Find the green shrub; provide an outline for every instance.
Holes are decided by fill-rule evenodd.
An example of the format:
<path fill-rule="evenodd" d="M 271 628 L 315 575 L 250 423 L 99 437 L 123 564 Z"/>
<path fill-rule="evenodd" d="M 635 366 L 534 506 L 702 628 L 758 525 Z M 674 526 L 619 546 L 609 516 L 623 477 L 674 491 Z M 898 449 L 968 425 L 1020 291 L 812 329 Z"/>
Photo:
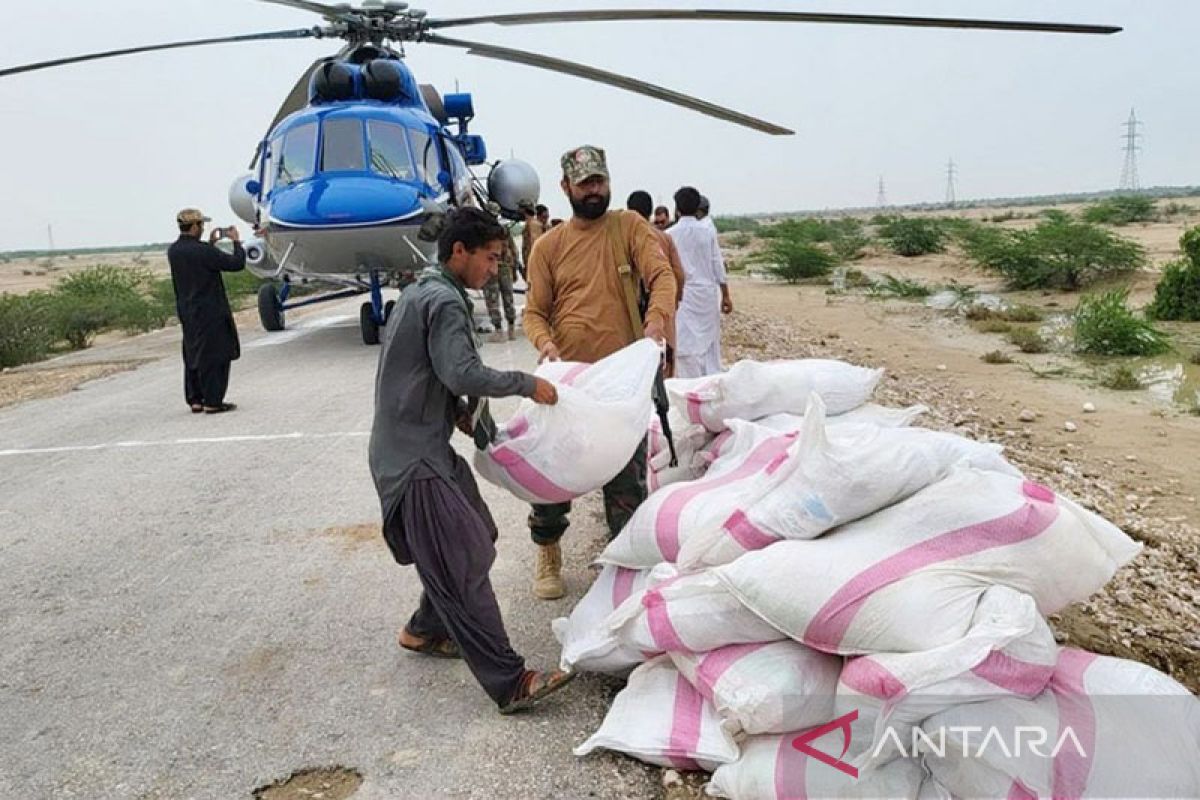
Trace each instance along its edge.
<path fill-rule="evenodd" d="M 1131 391 L 1143 388 L 1142 382 L 1134 371 L 1128 365 L 1121 365 L 1108 372 L 1100 381 L 1100 385 L 1106 388 L 1122 391 Z"/>
<path fill-rule="evenodd" d="M 0 294 L 0 367 L 10 367 L 42 359 L 50 352 L 56 338 L 48 300 L 50 295 L 45 292 L 35 292 L 24 295 Z"/>
<path fill-rule="evenodd" d="M 97 266 L 61 277 L 55 284 L 50 294 L 50 307 L 57 339 L 65 340 L 73 349 L 82 349 L 88 346 L 96 334 L 106 330 L 119 329 L 131 332 L 139 332 L 161 327 L 173 313 L 173 295 L 169 303 L 160 289 L 161 284 L 148 271 L 110 266 Z"/>
<path fill-rule="evenodd" d="M 1027 305 L 1017 305 L 1006 308 L 1000 312 L 1001 318 L 1011 322 L 1026 323 L 1039 322 L 1044 319 L 1044 313 L 1039 309 L 1033 306 Z"/>
<path fill-rule="evenodd" d="M 789 283 L 795 283 L 803 279 L 820 277 L 829 273 L 836 264 L 836 258 L 828 252 L 811 243 L 789 239 L 773 239 L 765 250 L 750 257 L 747 261 L 766 265 L 768 273 Z"/>
<path fill-rule="evenodd" d="M 994 350 L 986 353 L 981 356 L 981 360 L 990 364 L 1010 364 L 1013 360 L 1009 355 L 1002 351 L 998 350 Z"/>
<path fill-rule="evenodd" d="M 1074 330 L 1075 346 L 1078 352 L 1105 355 L 1153 355 L 1170 350 L 1169 338 L 1145 320 L 1138 317 L 1127 307 L 1128 289 L 1118 289 L 1091 295 L 1083 298 L 1074 314 Z"/>
<path fill-rule="evenodd" d="M 1157 320 L 1200 321 L 1200 226 L 1183 233 L 1180 242 L 1184 255 L 1182 259 L 1168 264 L 1155 290 L 1155 298 L 1147 309 L 1147 315 Z"/>
<path fill-rule="evenodd" d="M 901 278 L 888 274 L 884 274 L 866 290 L 869 294 L 879 297 L 894 297 L 912 299 L 919 299 L 927 297 L 933 293 L 932 288 L 917 281 Z"/>
<path fill-rule="evenodd" d="M 1090 223 L 1122 226 L 1136 222 L 1152 221 L 1155 216 L 1155 203 L 1150 198 L 1136 195 L 1118 196 L 1105 199 L 1084 209 L 1082 216 L 1084 221 Z"/>
<path fill-rule="evenodd" d="M 746 217 L 714 217 L 713 221 L 718 233 L 726 233 L 738 231 L 749 232 L 754 232 L 758 230 L 760 226 L 759 222 L 754 219 Z"/>
<path fill-rule="evenodd" d="M 1036 289 L 1055 288 L 1075 290 L 1104 277 L 1122 274 L 1138 269 L 1146 263 L 1145 250 L 1137 243 L 1120 237 L 1093 224 L 1076 222 L 1064 216 L 1045 219 L 1032 230 L 1019 231 L 985 228 L 965 238 L 963 244 L 965 253 L 980 266 L 1003 275 L 1012 289 Z"/>
<path fill-rule="evenodd" d="M 1022 352 L 1031 354 L 1044 353 L 1049 350 L 1049 344 L 1037 331 L 1023 328 L 1013 328 L 1008 335 L 1011 343 L 1019 348 Z"/>
<path fill-rule="evenodd" d="M 738 232 L 733 234 L 728 237 L 727 242 L 731 247 L 740 248 L 744 248 L 750 245 L 754 238 L 750 234 Z"/>
<path fill-rule="evenodd" d="M 896 254 L 906 257 L 914 257 L 928 254 L 944 252 L 947 237 L 945 224 L 939 220 L 919 217 L 907 218 L 896 216 L 884 218 L 879 224 L 879 235 Z"/>

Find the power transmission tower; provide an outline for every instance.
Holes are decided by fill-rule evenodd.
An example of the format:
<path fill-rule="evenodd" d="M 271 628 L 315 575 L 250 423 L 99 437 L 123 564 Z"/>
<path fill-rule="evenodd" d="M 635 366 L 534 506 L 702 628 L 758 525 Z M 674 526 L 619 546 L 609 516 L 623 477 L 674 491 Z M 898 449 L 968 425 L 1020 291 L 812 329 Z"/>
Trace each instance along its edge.
<path fill-rule="evenodd" d="M 1140 190 L 1140 182 L 1138 173 L 1137 154 L 1141 149 L 1138 141 L 1142 136 L 1137 129 L 1144 124 L 1137 120 L 1135 110 L 1131 109 L 1129 120 L 1122 125 L 1127 129 L 1124 135 L 1125 145 L 1124 149 L 1125 158 L 1119 186 L 1120 191 L 1136 192 Z"/>
<path fill-rule="evenodd" d="M 53 232 L 52 228 L 52 224 L 48 224 L 47 229 L 48 236 L 49 250 L 51 253 L 55 251 Z"/>
<path fill-rule="evenodd" d="M 886 208 L 888 204 L 884 179 L 881 175 L 878 183 L 877 206 L 879 208 Z"/>
<path fill-rule="evenodd" d="M 951 158 L 947 165 L 947 178 L 945 200 L 946 205 L 954 206 L 956 200 L 956 184 L 957 166 Z"/>

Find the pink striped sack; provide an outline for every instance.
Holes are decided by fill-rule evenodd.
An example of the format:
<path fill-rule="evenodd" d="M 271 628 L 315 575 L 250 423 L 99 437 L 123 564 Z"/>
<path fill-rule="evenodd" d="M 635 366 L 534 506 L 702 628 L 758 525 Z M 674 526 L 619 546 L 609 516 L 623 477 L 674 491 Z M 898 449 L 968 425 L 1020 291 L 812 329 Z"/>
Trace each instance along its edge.
<path fill-rule="evenodd" d="M 848 659 L 839 679 L 836 717 L 858 710 L 862 724 L 855 732 L 871 744 L 868 756 L 855 764 L 865 770 L 899 756 L 895 742 L 910 742 L 912 729 L 934 714 L 965 704 L 1005 698 L 1032 698 L 1042 693 L 1053 675 L 1059 653 L 1053 633 L 1039 613 L 1032 597 L 1003 586 L 993 586 L 983 593 L 967 634 L 960 640 L 932 650 L 916 653 L 885 653 Z"/>
<path fill-rule="evenodd" d="M 641 652 L 622 647 L 606 624 L 608 617 L 626 601 L 639 602 L 646 589 L 675 576 L 676 572 L 672 565 L 662 564 L 652 570 L 632 570 L 614 566 L 604 566 L 588 591 L 573 609 L 569 617 L 555 619 L 551 624 L 552 631 L 562 647 L 560 667 L 566 670 L 624 674 L 646 659 Z"/>
<path fill-rule="evenodd" d="M 826 735 L 815 738 L 810 745 L 814 752 L 827 755 L 828 762 L 797 747 L 806 732 L 751 737 L 742 743 L 741 756 L 736 762 L 718 767 L 707 787 L 707 795 L 732 800 L 821 800 L 839 798 L 860 798 L 872 800 L 908 800 L 919 796 L 925 774 L 918 759 L 913 758 L 896 760 L 870 773 L 855 777 L 838 767 L 857 754 L 852 749 L 840 759 L 835 758 L 843 752 L 843 739 L 840 730 L 832 730 Z"/>
<path fill-rule="evenodd" d="M 714 433 L 724 430 L 728 419 L 753 420 L 779 413 L 802 414 L 810 395 L 816 393 L 822 396 L 831 415 L 845 413 L 868 402 L 883 374 L 883 369 L 868 369 L 837 360 L 806 359 L 763 362 L 741 360 L 725 373 L 694 379 L 672 379 L 665 383 L 673 407 L 680 409 L 688 421 L 701 424 Z"/>
<path fill-rule="evenodd" d="M 713 574 L 707 572 L 673 578 L 646 590 L 640 598 L 623 603 L 608 619 L 607 626 L 624 648 L 651 656 L 666 652 L 706 652 L 730 645 L 777 641 L 786 637 L 757 616 L 729 593 Z"/>
<path fill-rule="evenodd" d="M 671 661 L 704 698 L 711 703 L 729 731 L 734 734 L 784 733 L 820 725 L 833 718 L 838 677 L 842 667 L 842 658 L 813 650 L 790 640 L 780 642 L 733 645 L 705 653 L 670 653 Z"/>
<path fill-rule="evenodd" d="M 542 365 L 536 375 L 558 377 L 559 403 L 553 406 L 540 406 L 523 399 L 515 416 L 502 427 L 495 442 L 484 451 L 476 450 L 473 464 L 481 476 L 527 502 L 541 504 L 564 502 L 603 486 L 625 466 L 646 435 L 652 410 L 651 390 L 661 355 L 658 345 L 651 340 L 641 340 L 592 365 Z"/>
<path fill-rule="evenodd" d="M 580 757 L 602 748 L 623 753 L 648 763 L 690 771 L 711 771 L 719 765 L 737 760 L 739 750 L 732 737 L 722 728 L 720 719 L 712 707 L 672 665 L 664 656 L 640 665 L 630 676 L 627 685 L 616 697 L 599 730 L 572 752 Z"/>
<path fill-rule="evenodd" d="M 650 423 L 647 468 L 647 488 L 652 493 L 663 487 L 677 482 L 693 480 L 702 476 L 710 463 L 708 459 L 701 458 L 699 454 L 712 440 L 714 435 L 701 425 L 689 423 L 674 408 L 667 417 L 671 427 L 677 460 L 676 467 L 670 467 L 671 453 L 658 416 L 653 416 Z"/>
<path fill-rule="evenodd" d="M 1001 584 L 1031 595 L 1044 615 L 1095 593 L 1142 549 L 1117 527 L 1045 487 L 1005 474 L 960 466 L 946 478 L 898 504 L 836 530 L 816 541 L 781 541 L 712 572 L 731 593 L 771 625 L 813 648 L 844 655 L 926 651 L 949 644 L 966 636 L 980 599 L 988 587 Z"/>
<path fill-rule="evenodd" d="M 933 778 L 954 796 L 1019 800 L 1045 798 L 1200 798 L 1200 701 L 1175 680 L 1143 664 L 1063 648 L 1047 691 L 1033 700 L 1009 699 L 960 706 L 927 719 L 919 745 Z"/>
<path fill-rule="evenodd" d="M 798 441 L 788 449 L 788 460 L 778 468 L 778 479 L 765 484 L 718 524 L 695 525 L 681 544 L 676 560 L 684 572 L 730 563 L 747 552 L 761 549 L 781 539 L 814 539 L 825 532 L 895 504 L 947 475 L 956 464 L 1021 476 L 1003 457 L 1000 445 L 981 443 L 957 435 L 920 428 L 891 428 L 860 424 L 828 425 L 821 396 L 811 396 Z M 735 431 L 748 423 L 729 422 Z"/>
<path fill-rule="evenodd" d="M 783 479 L 781 469 L 788 460 L 788 452 L 798 437 L 798 433 L 778 434 L 748 423 L 732 421 L 736 435 L 726 454 L 711 466 L 701 479 L 669 485 L 649 496 L 638 508 L 622 531 L 598 557 L 598 562 L 638 569 L 676 560 L 685 537 L 710 527 L 717 527 L 733 513 L 751 504 L 769 488 Z"/>

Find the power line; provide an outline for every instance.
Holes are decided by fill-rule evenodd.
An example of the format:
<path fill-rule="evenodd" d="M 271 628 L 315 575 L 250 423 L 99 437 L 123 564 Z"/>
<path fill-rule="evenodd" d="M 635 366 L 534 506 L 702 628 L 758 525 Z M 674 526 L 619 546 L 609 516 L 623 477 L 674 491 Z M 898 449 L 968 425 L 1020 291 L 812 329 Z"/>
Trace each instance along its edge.
<path fill-rule="evenodd" d="M 1136 117 L 1135 110 L 1131 108 L 1130 118 L 1122 126 L 1127 130 L 1123 136 L 1125 143 L 1124 149 L 1125 157 L 1119 187 L 1120 191 L 1136 192 L 1140 190 L 1140 182 L 1138 173 L 1137 154 L 1141 149 L 1138 140 L 1143 136 L 1137 129 L 1143 125 Z"/>
<path fill-rule="evenodd" d="M 956 200 L 956 185 L 957 167 L 952 158 L 948 161 L 946 174 L 947 178 L 945 197 L 945 203 L 951 206 L 955 204 Z"/>

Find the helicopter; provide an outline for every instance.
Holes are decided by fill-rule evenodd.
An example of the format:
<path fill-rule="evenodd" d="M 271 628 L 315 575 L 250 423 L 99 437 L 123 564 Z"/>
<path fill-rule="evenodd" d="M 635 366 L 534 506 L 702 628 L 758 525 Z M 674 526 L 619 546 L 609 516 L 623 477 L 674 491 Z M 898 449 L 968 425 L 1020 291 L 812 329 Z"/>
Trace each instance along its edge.
<path fill-rule="evenodd" d="M 248 268 L 264 281 L 258 296 L 259 320 L 266 331 L 284 330 L 287 310 L 364 294 L 370 298 L 360 306 L 359 327 L 365 344 L 377 344 L 394 302 L 383 300 L 384 287 L 406 287 L 436 255 L 429 226 L 450 208 L 465 205 L 490 206 L 510 221 L 521 219 L 520 207 L 537 202 L 540 189 L 537 173 L 529 163 L 513 158 L 489 163 L 485 139 L 469 130 L 475 112 L 472 95 L 458 91 L 442 96 L 433 85 L 419 83 L 405 62 L 405 44 L 434 45 L 459 49 L 470 55 L 548 70 L 616 87 L 774 136 L 794 134 L 786 127 L 634 78 L 555 57 L 446 36 L 447 29 L 488 24 L 505 26 L 622 21 L 699 21 L 842 24 L 1108 35 L 1122 30 L 1108 25 L 861 14 L 748 10 L 631 9 L 545 11 L 436 18 L 401 1 L 366 0 L 358 7 L 301 0 L 258 0 L 320 15 L 323 24 L 305 28 L 166 43 L 86 54 L 0 69 L 0 77 L 105 58 L 205 45 L 291 39 L 330 39 L 344 42 L 336 54 L 318 59 L 298 77 L 255 149 L 247 172 L 233 180 L 228 197 L 235 215 L 254 227 L 255 237 L 245 243 Z M 291 300 L 294 285 L 313 282 L 334 287 L 324 294 Z M 489 173 L 482 179 L 471 168 L 486 166 Z"/>

